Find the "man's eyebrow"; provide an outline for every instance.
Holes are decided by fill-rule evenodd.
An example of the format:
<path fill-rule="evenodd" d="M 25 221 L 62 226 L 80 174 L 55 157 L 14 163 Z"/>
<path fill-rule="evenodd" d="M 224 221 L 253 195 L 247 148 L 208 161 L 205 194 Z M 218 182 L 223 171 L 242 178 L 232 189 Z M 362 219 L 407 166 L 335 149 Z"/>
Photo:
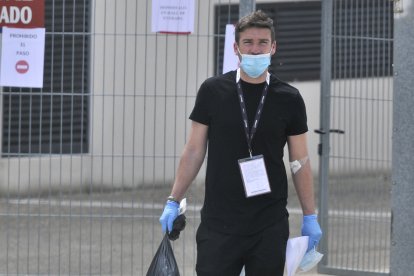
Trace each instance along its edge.
<path fill-rule="evenodd" d="M 245 42 L 250 42 L 254 40 L 251 38 L 245 38 L 240 41 Z M 268 42 L 271 40 L 266 38 L 264 39 L 259 39 L 259 42 Z"/>

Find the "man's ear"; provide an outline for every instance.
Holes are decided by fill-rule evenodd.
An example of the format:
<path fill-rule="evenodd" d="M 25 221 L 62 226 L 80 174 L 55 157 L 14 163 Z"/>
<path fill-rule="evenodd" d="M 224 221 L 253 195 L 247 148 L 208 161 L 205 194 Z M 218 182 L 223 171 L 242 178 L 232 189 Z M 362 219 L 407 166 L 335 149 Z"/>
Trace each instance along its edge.
<path fill-rule="evenodd" d="M 234 42 L 233 46 L 235 55 L 239 56 L 237 55 L 239 55 L 238 46 L 237 42 Z"/>
<path fill-rule="evenodd" d="M 277 44 L 275 40 L 272 44 L 271 56 L 272 54 L 273 56 L 276 52 L 277 46 Z"/>

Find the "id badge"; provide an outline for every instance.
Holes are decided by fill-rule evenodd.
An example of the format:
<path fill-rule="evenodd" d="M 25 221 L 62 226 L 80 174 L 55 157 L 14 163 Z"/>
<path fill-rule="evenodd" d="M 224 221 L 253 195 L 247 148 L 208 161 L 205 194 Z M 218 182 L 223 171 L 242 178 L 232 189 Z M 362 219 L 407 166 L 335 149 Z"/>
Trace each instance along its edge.
<path fill-rule="evenodd" d="M 271 190 L 266 170 L 263 155 L 255 156 L 243 159 L 238 160 L 239 165 L 246 195 L 246 197 L 250 197 L 267 193 L 271 192 Z"/>

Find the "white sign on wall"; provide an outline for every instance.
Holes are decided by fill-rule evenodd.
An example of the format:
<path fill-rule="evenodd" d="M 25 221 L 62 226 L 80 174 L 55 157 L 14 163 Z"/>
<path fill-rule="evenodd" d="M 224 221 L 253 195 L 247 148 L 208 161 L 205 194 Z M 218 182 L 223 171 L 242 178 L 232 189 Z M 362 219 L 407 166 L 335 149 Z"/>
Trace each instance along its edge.
<path fill-rule="evenodd" d="M 229 71 L 236 70 L 239 66 L 239 58 L 234 51 L 235 33 L 235 26 L 232 24 L 227 24 L 226 26 L 225 41 L 224 49 L 223 68 L 223 74 Z"/>
<path fill-rule="evenodd" d="M 25 87 L 42 88 L 43 86 L 44 57 L 45 43 L 45 28 L 24 29 L 3 27 L 0 73 L 0 86 Z"/>
<path fill-rule="evenodd" d="M 191 34 L 194 30 L 194 8 L 195 10 L 194 0 L 152 0 L 152 32 L 170 33 L 179 34 Z"/>

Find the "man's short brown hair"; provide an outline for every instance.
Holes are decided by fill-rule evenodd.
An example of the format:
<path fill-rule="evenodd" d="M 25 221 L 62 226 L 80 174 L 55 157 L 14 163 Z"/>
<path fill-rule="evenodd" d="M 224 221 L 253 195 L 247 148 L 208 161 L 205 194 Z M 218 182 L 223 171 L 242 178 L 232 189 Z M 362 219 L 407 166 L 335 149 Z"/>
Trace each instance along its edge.
<path fill-rule="evenodd" d="M 267 14 L 260 10 L 258 10 L 241 18 L 238 22 L 235 27 L 235 40 L 237 44 L 239 43 L 240 33 L 249 28 L 255 27 L 256 28 L 266 28 L 270 30 L 271 32 L 271 38 L 272 42 L 275 41 L 275 32 L 274 28 L 273 21 Z"/>

